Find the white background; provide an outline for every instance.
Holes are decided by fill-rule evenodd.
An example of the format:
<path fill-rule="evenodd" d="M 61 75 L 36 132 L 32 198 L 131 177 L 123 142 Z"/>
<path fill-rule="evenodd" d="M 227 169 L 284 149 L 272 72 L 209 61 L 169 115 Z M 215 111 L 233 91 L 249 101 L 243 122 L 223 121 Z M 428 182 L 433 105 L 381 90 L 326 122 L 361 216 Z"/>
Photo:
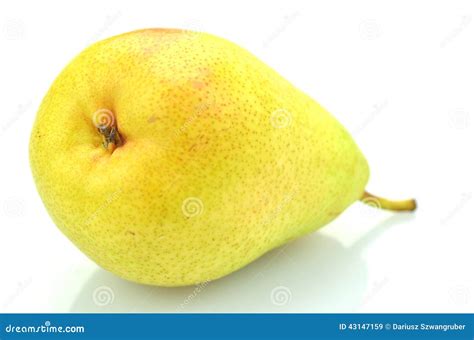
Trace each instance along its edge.
<path fill-rule="evenodd" d="M 474 4 L 468 1 L 445 1 L 443 5 L 432 1 L 405 2 L 361 1 L 202 1 L 56 1 L 1 1 L 0 10 L 0 311 L 5 312 L 150 312 L 474 312 L 474 223 L 473 219 L 474 73 Z M 350 130 L 371 164 L 372 175 L 368 190 L 393 198 L 417 197 L 420 209 L 413 215 L 397 215 L 368 208 L 356 203 L 334 222 L 320 231 L 272 252 L 245 268 L 225 278 L 201 287 L 153 288 L 126 282 L 102 270 L 77 250 L 58 230 L 49 218 L 35 189 L 28 165 L 28 139 L 37 108 L 53 80 L 70 59 L 91 43 L 115 34 L 146 27 L 175 27 L 206 31 L 225 37 L 248 49 L 326 107 Z"/>

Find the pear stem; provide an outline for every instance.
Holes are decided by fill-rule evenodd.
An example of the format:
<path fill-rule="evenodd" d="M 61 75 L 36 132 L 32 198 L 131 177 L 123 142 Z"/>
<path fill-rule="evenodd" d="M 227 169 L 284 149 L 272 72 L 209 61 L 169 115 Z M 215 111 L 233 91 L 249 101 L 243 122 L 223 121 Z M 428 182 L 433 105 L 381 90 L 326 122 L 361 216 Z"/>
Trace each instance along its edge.
<path fill-rule="evenodd" d="M 102 125 L 98 127 L 99 134 L 100 133 L 103 137 L 103 145 L 105 149 L 112 153 L 115 149 L 123 144 L 123 141 L 120 134 L 119 135 L 118 129 L 114 126 L 110 126 Z"/>
<path fill-rule="evenodd" d="M 397 201 L 382 198 L 365 191 L 360 200 L 364 203 L 370 206 L 375 208 L 379 208 L 392 211 L 412 211 L 416 210 L 417 206 L 416 200 L 412 199 Z"/>

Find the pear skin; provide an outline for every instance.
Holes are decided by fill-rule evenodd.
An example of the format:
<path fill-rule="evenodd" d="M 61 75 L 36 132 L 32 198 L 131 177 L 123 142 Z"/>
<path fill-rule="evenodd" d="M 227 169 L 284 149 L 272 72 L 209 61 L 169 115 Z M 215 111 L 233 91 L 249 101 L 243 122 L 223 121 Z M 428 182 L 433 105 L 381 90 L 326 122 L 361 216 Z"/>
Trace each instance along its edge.
<path fill-rule="evenodd" d="M 95 43 L 72 60 L 52 84 L 39 109 L 30 139 L 30 162 L 37 189 L 52 219 L 62 232 L 85 254 L 103 268 L 127 280 L 157 286 L 183 286 L 213 280 L 238 270 L 270 250 L 296 238 L 314 231 L 329 223 L 357 200 L 391 210 L 414 210 L 414 201 L 392 202 L 364 192 L 370 175 L 367 161 L 348 132 L 328 111 L 246 50 L 226 40 L 209 34 L 169 29 L 146 29 L 120 35 Z"/>

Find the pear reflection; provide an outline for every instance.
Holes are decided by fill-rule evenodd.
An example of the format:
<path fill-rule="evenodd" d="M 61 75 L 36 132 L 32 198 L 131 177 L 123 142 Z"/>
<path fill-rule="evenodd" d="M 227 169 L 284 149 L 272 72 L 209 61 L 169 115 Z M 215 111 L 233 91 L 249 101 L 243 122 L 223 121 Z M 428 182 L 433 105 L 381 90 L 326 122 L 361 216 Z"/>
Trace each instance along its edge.
<path fill-rule="evenodd" d="M 391 226 L 411 218 L 411 214 L 396 214 L 378 225 L 351 247 L 345 247 L 335 239 L 319 232 L 295 241 L 283 247 L 270 252 L 241 270 L 216 281 L 196 286 L 173 288 L 165 288 L 146 286 L 125 281 L 101 269 L 97 269 L 87 281 L 71 307 L 71 312 L 181 312 L 185 313 L 202 312 L 350 312 L 357 310 L 363 301 L 367 288 L 367 268 L 362 256 L 363 249 Z"/>

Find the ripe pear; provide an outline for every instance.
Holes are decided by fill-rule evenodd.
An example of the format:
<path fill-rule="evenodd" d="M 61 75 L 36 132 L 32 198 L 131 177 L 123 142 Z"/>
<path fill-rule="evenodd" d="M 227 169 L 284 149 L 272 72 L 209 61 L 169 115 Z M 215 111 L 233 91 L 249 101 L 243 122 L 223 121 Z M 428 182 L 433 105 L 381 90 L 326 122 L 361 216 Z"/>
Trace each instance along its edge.
<path fill-rule="evenodd" d="M 57 77 L 40 106 L 30 139 L 30 162 L 37 189 L 51 217 L 59 228 L 78 248 L 99 265 L 123 278 L 140 283 L 163 286 L 184 286 L 217 279 L 241 268 L 275 247 L 316 230 L 330 222 L 357 200 L 391 210 L 415 210 L 415 200 L 390 201 L 368 194 L 365 189 L 369 176 L 367 161 L 347 131 L 328 111 L 246 50 L 226 40 L 209 34 L 171 29 L 146 29 L 120 35 L 95 43 L 77 56 Z"/>

